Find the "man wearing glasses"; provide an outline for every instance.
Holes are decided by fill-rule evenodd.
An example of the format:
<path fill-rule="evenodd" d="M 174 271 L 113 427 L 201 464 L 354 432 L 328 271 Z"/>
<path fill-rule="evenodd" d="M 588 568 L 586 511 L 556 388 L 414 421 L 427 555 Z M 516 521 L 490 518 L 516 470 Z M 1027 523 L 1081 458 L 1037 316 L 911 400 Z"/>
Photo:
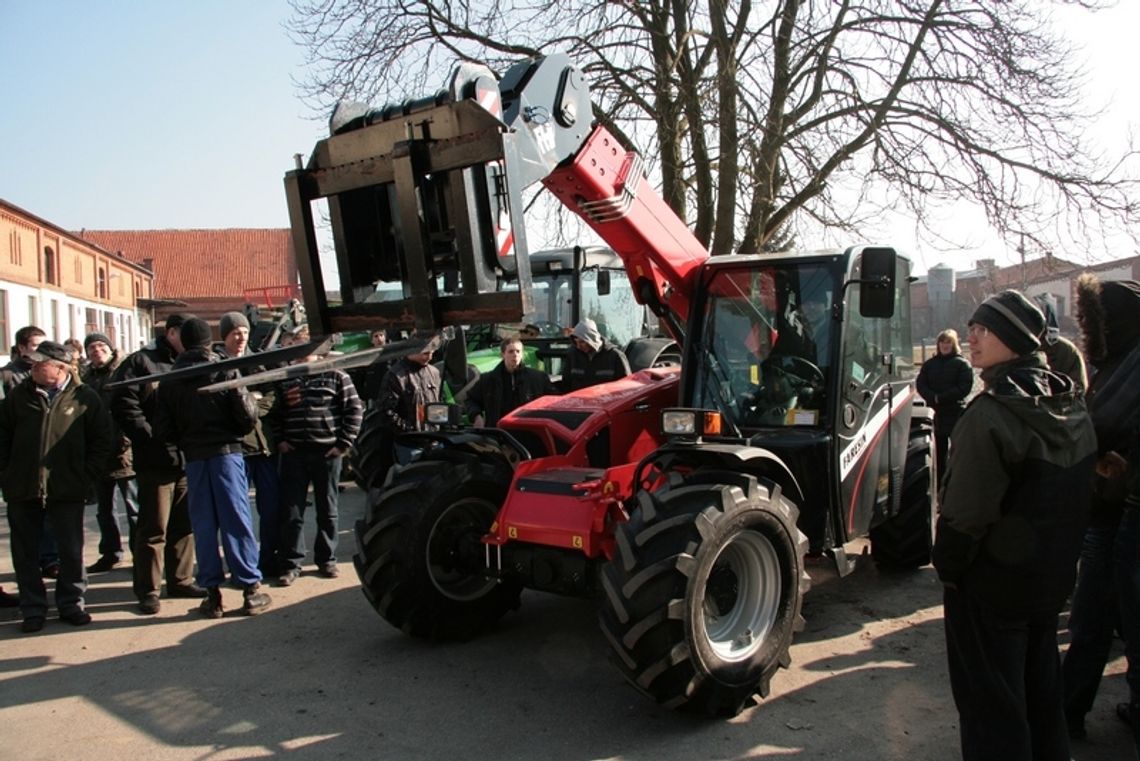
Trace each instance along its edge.
<path fill-rule="evenodd" d="M 951 687 L 959 715 L 963 759 L 1069 758 L 1068 736 L 1062 710 L 1062 690 L 1056 633 L 1059 612 L 1073 586 L 1089 501 L 1088 496 L 1097 447 L 1095 433 L 1081 393 L 1070 378 L 1048 370 L 1039 342 L 1046 323 L 1039 309 L 1018 291 L 995 294 L 980 305 L 969 322 L 970 362 L 980 370 L 985 389 L 969 404 L 953 431 L 934 552 L 934 564 L 944 585 L 945 626 Z"/>
<path fill-rule="evenodd" d="M 33 634 L 44 627 L 48 604 L 46 589 L 39 569 L 39 545 L 46 518 L 59 544 L 60 568 L 55 595 L 61 620 L 79 627 L 92 621 L 85 609 L 86 572 L 83 563 L 84 508 L 87 494 L 102 475 L 112 447 L 111 420 L 98 393 L 74 377 L 69 348 L 46 339 L 27 357 L 32 363 L 30 376 L 16 385 L 0 405 L 0 480 L 8 506 L 13 561 L 17 577 L 24 632 Z"/>

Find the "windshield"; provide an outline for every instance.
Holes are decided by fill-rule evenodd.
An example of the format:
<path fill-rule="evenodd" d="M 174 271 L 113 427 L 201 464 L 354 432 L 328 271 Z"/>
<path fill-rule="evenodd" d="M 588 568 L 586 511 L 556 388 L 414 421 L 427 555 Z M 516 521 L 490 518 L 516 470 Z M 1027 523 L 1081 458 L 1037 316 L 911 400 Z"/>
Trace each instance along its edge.
<path fill-rule="evenodd" d="M 642 336 L 644 309 L 636 303 L 623 270 L 609 270 L 611 287 L 608 293 L 600 294 L 598 287 L 598 268 L 582 272 L 580 317 L 594 319 L 602 336 L 623 350 L 634 338 Z M 576 325 L 572 309 L 573 289 L 573 270 L 534 273 L 532 285 L 534 311 L 524 315 L 522 321 L 515 323 L 503 323 L 496 326 L 496 332 L 499 338 L 521 334 L 527 337 L 561 338 Z M 517 290 L 517 282 L 502 283 L 502 290 Z"/>
<path fill-rule="evenodd" d="M 766 426 L 822 425 L 832 379 L 833 355 L 839 323 L 834 319 L 833 306 L 838 281 L 836 267 L 828 262 L 741 269 L 727 269 L 717 272 L 710 283 L 703 318 L 701 350 L 696 355 L 694 406 L 721 411 L 737 429 Z"/>

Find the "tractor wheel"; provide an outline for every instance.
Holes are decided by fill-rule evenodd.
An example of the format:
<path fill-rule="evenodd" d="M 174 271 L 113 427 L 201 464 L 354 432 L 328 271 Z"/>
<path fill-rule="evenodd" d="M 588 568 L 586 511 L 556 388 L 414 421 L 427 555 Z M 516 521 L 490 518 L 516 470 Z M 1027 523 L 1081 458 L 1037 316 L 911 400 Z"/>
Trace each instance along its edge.
<path fill-rule="evenodd" d="M 353 561 L 367 599 L 383 618 L 409 635 L 436 640 L 467 639 L 483 631 L 520 604 L 521 584 L 516 581 L 491 579 L 483 573 L 486 553 L 480 539 L 489 531 L 504 500 L 512 473 L 506 465 L 482 461 L 470 454 L 441 452 L 393 470 L 383 488 L 370 490 L 365 517 L 356 523 L 357 552 Z"/>
<path fill-rule="evenodd" d="M 378 409 L 373 409 L 366 412 L 349 462 L 355 482 L 365 494 L 372 488 L 378 488 L 382 485 L 393 462 L 392 441 L 391 431 L 380 423 L 382 419 Z"/>
<path fill-rule="evenodd" d="M 930 564 L 933 542 L 932 522 L 933 504 L 933 433 L 930 421 L 916 418 L 912 423 L 904 470 L 900 510 L 896 516 L 871 529 L 872 557 L 881 568 L 894 570 L 911 570 Z"/>
<path fill-rule="evenodd" d="M 694 474 L 681 483 L 640 497 L 640 508 L 617 531 L 618 554 L 603 569 L 604 602 L 599 620 L 622 674 L 634 687 L 666 706 L 713 715 L 736 715 L 756 692 L 766 697 L 773 674 L 790 663 L 789 648 L 794 631 L 802 627 L 801 603 L 811 581 L 802 567 L 808 540 L 796 529 L 797 508 L 781 496 L 779 488 L 769 481 L 737 473 L 707 472 Z"/>

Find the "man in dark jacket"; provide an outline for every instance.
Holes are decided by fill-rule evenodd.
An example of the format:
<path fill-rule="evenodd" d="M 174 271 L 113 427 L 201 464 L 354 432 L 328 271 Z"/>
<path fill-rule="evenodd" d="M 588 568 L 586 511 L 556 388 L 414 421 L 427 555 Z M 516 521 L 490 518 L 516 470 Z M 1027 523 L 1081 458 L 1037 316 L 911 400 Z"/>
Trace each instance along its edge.
<path fill-rule="evenodd" d="M 395 362 L 389 369 L 382 382 L 377 403 L 384 425 L 394 432 L 424 430 L 423 414 L 425 404 L 441 401 L 442 380 L 440 371 L 431 364 L 432 349 L 426 344 L 421 351 L 406 356 Z"/>
<path fill-rule="evenodd" d="M 505 414 L 526 403 L 541 396 L 557 393 L 546 372 L 522 365 L 523 347 L 520 338 L 509 338 L 502 341 L 500 350 L 502 361 L 494 370 L 481 376 L 466 396 L 465 412 L 474 425 L 494 427 Z"/>
<path fill-rule="evenodd" d="M 272 599 L 261 590 L 257 540 L 253 530 L 243 452 L 243 438 L 253 429 L 258 417 L 255 401 L 244 388 L 203 394 L 198 389 L 211 383 L 238 377 L 237 371 L 216 372 L 182 380 L 160 382 L 154 434 L 158 440 L 176 444 L 185 457 L 188 486 L 188 503 L 198 561 L 197 584 L 208 592 L 199 609 L 209 618 L 220 618 L 225 612 L 220 588 L 225 578 L 219 551 L 219 532 L 226 563 L 236 583 L 244 589 L 243 613 L 251 616 L 266 611 Z M 193 317 L 182 324 L 180 334 L 184 350 L 174 363 L 174 370 L 218 362 L 221 358 L 210 349 L 211 332 L 208 323 Z"/>
<path fill-rule="evenodd" d="M 168 597 L 205 597 L 206 591 L 194 584 L 194 543 L 186 498 L 186 479 L 182 457 L 175 445 L 155 439 L 152 428 L 156 413 L 156 383 L 132 384 L 116 390 L 112 398 L 112 417 L 131 442 L 139 493 L 139 520 L 133 554 L 134 590 L 142 614 L 153 615 L 160 611 L 160 592 L 165 574 Z M 164 333 L 151 344 L 129 355 L 120 366 L 114 377 L 115 381 L 131 380 L 169 371 L 182 348 L 180 333 L 181 326 L 191 315 L 173 314 L 166 320 Z"/>
<path fill-rule="evenodd" d="M 936 456 L 936 469 L 941 483 L 945 473 L 946 459 L 953 429 L 966 406 L 966 399 L 973 388 L 974 375 L 969 363 L 961 354 L 957 331 L 948 328 L 939 334 L 936 341 L 937 350 L 935 355 L 923 363 L 916 380 L 916 388 L 919 394 L 935 412 L 934 425 Z"/>
<path fill-rule="evenodd" d="M 563 375 L 563 386 L 566 392 L 622 378 L 630 373 L 630 366 L 624 353 L 604 339 L 593 320 L 586 317 L 575 327 L 571 335 L 573 346 L 569 353 Z"/>
<path fill-rule="evenodd" d="M 104 472 L 96 486 L 97 510 L 96 517 L 100 530 L 99 559 L 87 568 L 88 573 L 98 573 L 111 570 L 122 560 L 123 552 L 122 536 L 115 511 L 116 494 L 123 504 L 128 526 L 128 547 L 133 547 L 137 530 L 138 514 L 137 484 L 134 475 L 130 441 L 116 425 L 113 429 L 113 450 Z M 109 411 L 112 394 L 103 390 L 121 363 L 122 357 L 105 334 L 91 333 L 85 338 L 84 348 L 89 361 L 80 374 L 84 383 L 100 394 L 105 406 Z"/>
<path fill-rule="evenodd" d="M 1039 348 L 1044 319 L 1037 307 L 1017 291 L 1004 291 L 980 304 L 970 321 L 971 364 L 981 369 L 985 390 L 970 403 L 955 429 L 943 491 L 933 561 L 944 586 L 945 625 L 951 686 L 959 715 L 963 759 L 1037 760 L 1070 758 L 1065 726 L 1056 632 L 1058 615 L 1072 587 L 1087 513 L 1089 485 L 1096 456 L 1095 434 L 1082 397 L 1070 379 L 1048 370 Z"/>
<path fill-rule="evenodd" d="M 39 566 L 39 549 L 45 514 L 59 545 L 60 571 L 56 587 L 56 603 L 61 619 L 79 627 L 92 621 L 85 609 L 84 598 L 87 583 L 83 560 L 83 514 L 87 494 L 102 473 L 111 448 L 110 420 L 97 392 L 81 384 L 72 372 L 70 350 L 59 344 L 45 340 L 28 357 L 33 363 L 30 376 L 14 388 L 0 404 L 0 481 L 8 508 L 13 560 L 19 587 L 24 632 L 38 632 L 46 622 L 47 596 Z"/>

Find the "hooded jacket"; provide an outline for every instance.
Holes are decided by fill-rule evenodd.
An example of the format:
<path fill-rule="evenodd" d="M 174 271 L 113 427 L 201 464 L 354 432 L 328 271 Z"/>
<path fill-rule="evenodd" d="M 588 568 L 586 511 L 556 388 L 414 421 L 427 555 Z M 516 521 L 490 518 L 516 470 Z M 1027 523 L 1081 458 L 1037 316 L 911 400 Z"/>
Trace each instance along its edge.
<path fill-rule="evenodd" d="M 987 388 L 971 402 L 954 430 L 934 550 L 934 564 L 942 581 L 955 584 L 997 615 L 1019 616 L 1060 610 L 1075 581 L 1076 565 L 1087 519 L 1091 477 L 1096 457 L 1095 433 L 1083 399 L 1070 378 L 1047 370 L 1042 353 L 1033 353 L 989 368 L 982 374 Z"/>

